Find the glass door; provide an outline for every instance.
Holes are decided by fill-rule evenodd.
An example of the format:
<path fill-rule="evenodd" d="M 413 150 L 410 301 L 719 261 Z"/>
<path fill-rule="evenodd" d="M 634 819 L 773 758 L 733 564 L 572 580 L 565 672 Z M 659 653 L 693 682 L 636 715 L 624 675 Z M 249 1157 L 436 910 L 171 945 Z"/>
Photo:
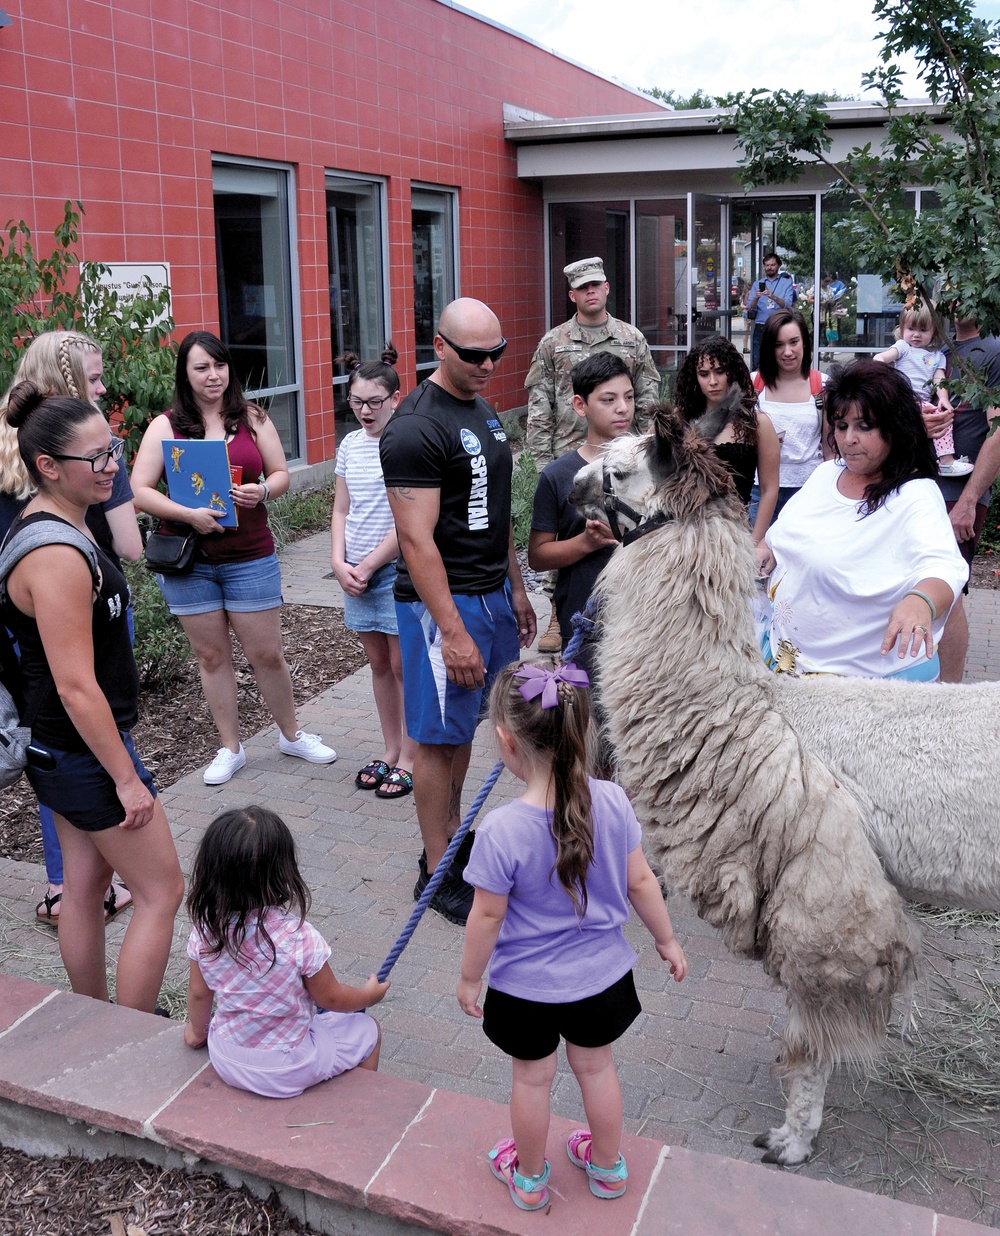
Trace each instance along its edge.
<path fill-rule="evenodd" d="M 690 301 L 691 332 L 689 337 L 696 343 L 715 334 L 730 336 L 729 259 L 728 247 L 723 245 L 723 237 L 727 232 L 728 203 L 723 199 L 713 195 L 692 194 L 691 296 Z"/>
<path fill-rule="evenodd" d="M 745 307 L 748 294 L 764 276 L 763 258 L 772 251 L 779 257 L 779 270 L 792 278 L 796 296 L 794 308 L 803 313 L 813 338 L 813 365 L 817 348 L 823 339 L 817 340 L 814 319 L 815 288 L 820 279 L 817 257 L 816 194 L 798 196 L 735 198 L 730 201 L 729 242 L 728 251 L 731 265 L 730 298 L 733 313 L 732 338 L 750 363 L 752 332 L 755 324 L 746 317 Z M 821 337 L 824 324 L 820 321 Z"/>

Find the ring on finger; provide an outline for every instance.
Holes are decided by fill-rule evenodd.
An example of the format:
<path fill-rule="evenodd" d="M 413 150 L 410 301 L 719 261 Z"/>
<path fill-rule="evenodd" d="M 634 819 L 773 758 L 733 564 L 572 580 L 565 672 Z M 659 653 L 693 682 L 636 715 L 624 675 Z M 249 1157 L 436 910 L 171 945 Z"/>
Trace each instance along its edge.
<path fill-rule="evenodd" d="M 925 636 L 928 632 L 928 628 L 923 625 L 915 625 L 914 630 L 915 632 L 919 632 Z"/>

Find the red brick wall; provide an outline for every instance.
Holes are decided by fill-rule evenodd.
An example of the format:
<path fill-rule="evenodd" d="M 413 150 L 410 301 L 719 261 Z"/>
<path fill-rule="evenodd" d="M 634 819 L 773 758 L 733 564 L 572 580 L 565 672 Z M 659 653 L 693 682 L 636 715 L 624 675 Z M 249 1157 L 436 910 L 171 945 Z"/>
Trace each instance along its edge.
<path fill-rule="evenodd" d="M 460 291 L 494 306 L 512 345 L 487 393 L 503 409 L 523 403 L 521 386 L 532 348 L 543 328 L 543 240 L 539 192 L 516 180 L 516 151 L 503 139 L 502 106 L 505 101 L 556 117 L 654 110 L 654 105 L 486 23 L 431 0 L 123 0 L 17 0 L 6 4 L 15 24 L 0 31 L 0 220 L 25 218 L 44 247 L 68 198 L 82 200 L 86 213 L 79 252 L 86 261 L 169 261 L 178 335 L 197 327 L 218 329 L 211 154 L 257 157 L 294 164 L 307 454 L 310 463 L 333 455 L 333 433 L 324 170 L 347 171 L 388 177 L 390 303 L 393 339 L 401 353 L 404 390 L 413 384 L 413 298 L 409 211 L 410 180 L 459 188 Z"/>

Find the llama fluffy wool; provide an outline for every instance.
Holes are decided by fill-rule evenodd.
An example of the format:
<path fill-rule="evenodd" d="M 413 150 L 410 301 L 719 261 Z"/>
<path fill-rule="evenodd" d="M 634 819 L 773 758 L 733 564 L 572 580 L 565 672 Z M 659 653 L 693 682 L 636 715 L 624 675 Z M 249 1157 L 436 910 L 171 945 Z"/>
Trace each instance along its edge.
<path fill-rule="evenodd" d="M 647 847 L 673 884 L 691 897 L 700 916 L 719 927 L 733 952 L 758 959 L 786 992 L 789 1008 L 780 1064 L 789 1094 L 785 1125 L 761 1138 L 769 1160 L 791 1164 L 808 1158 L 821 1117 L 826 1078 L 833 1062 L 870 1055 L 882 1043 L 894 996 L 907 988 L 914 974 L 919 940 L 896 889 L 922 900 L 1000 910 L 1000 857 L 996 839 L 1000 795 L 990 766 L 1000 733 L 1000 686 L 956 687 L 832 678 L 798 680 L 772 675 L 761 662 L 753 626 L 754 552 L 743 513 L 724 470 L 692 431 L 662 409 L 652 438 L 615 440 L 603 460 L 580 473 L 572 498 L 588 517 L 600 517 L 602 478 L 643 518 L 662 511 L 673 517 L 664 527 L 616 551 L 598 582 L 601 622 L 596 675 L 620 774 L 646 830 Z M 951 734 L 964 735 L 953 750 Z"/>

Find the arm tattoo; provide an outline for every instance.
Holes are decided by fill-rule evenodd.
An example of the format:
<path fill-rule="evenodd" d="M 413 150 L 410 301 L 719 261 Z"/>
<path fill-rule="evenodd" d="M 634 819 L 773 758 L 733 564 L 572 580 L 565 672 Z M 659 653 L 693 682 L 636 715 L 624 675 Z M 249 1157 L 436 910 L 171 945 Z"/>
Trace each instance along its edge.
<path fill-rule="evenodd" d="M 387 486 L 387 493 L 399 499 L 407 501 L 414 501 L 412 487 L 402 486 Z"/>

